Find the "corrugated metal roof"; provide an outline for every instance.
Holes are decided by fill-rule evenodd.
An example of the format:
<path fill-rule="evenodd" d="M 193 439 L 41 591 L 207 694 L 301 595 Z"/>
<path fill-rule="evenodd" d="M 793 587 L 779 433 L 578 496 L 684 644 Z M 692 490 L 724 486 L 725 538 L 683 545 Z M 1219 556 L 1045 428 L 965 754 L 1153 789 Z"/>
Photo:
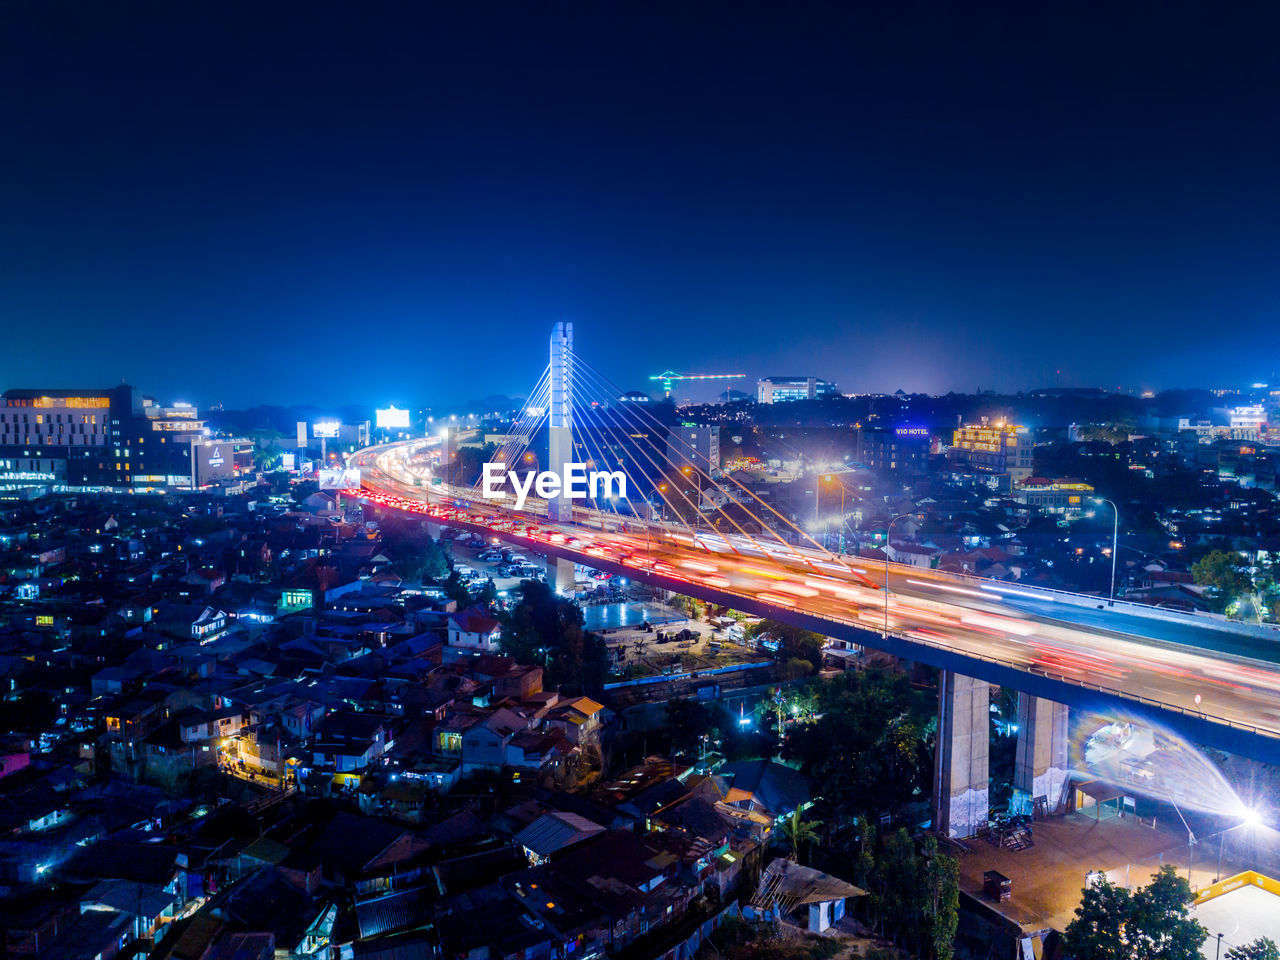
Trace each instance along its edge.
<path fill-rule="evenodd" d="M 543 814 L 514 836 L 516 841 L 539 856 L 544 857 L 580 842 L 598 833 L 604 832 L 605 828 L 577 814 L 566 812 L 553 812 Z"/>

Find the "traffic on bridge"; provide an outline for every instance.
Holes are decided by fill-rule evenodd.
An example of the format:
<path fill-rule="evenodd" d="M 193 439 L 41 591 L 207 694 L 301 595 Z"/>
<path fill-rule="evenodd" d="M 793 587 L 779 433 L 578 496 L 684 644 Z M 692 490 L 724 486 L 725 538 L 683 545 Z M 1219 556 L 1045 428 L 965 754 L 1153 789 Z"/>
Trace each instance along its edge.
<path fill-rule="evenodd" d="M 781 620 L 797 610 L 833 624 L 857 627 L 874 648 L 877 636 L 899 637 L 982 661 L 1001 663 L 1032 674 L 1280 739 L 1280 658 L 1275 641 L 1232 630 L 1218 622 L 1197 623 L 1190 617 L 1154 617 L 1115 608 L 1098 609 L 1099 599 L 1028 590 L 1001 582 L 959 577 L 892 563 L 868 562 L 795 545 L 768 543 L 742 536 L 694 531 L 577 507 L 571 521 L 549 522 L 546 501 L 530 499 L 521 511 L 476 497 L 471 489 L 448 487 L 431 474 L 432 452 L 419 441 L 361 451 L 353 460 L 363 470 L 363 488 L 348 493 L 370 503 L 420 515 L 584 564 L 624 569 L 632 576 L 717 602 L 748 602 L 768 608 Z"/>

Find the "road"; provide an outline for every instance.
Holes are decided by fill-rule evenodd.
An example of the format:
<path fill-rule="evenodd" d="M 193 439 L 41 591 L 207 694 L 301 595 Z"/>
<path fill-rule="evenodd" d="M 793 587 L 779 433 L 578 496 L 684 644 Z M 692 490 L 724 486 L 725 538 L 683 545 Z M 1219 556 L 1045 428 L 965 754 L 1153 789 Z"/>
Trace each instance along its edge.
<path fill-rule="evenodd" d="M 1233 629 L 1228 624 L 1186 617 L 1162 619 L 1099 605 L 1106 600 L 1025 589 L 1009 583 L 961 577 L 889 563 L 887 592 L 884 564 L 746 537 L 698 534 L 668 525 L 641 523 L 606 513 L 576 509 L 573 523 L 548 523 L 544 503 L 531 498 L 520 513 L 498 501 L 461 499 L 475 494 L 432 484 L 429 452 L 411 443 L 372 448 L 356 455 L 363 472 L 362 498 L 481 531 L 506 541 L 574 558 L 582 563 L 626 569 L 637 578 L 676 584 L 684 592 L 717 601 L 741 598 L 782 614 L 800 612 L 877 635 L 886 629 L 888 634 L 969 658 L 1001 664 L 1033 675 L 1104 692 L 1280 739 L 1280 633 L 1274 641 Z"/>

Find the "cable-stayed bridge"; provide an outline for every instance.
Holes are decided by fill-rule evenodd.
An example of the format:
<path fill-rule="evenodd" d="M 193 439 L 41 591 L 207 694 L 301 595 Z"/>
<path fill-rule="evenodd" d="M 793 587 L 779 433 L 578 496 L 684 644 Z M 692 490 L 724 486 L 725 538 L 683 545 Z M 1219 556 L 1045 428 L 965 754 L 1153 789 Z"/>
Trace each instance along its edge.
<path fill-rule="evenodd" d="M 939 823 L 961 836 L 986 816 L 988 683 L 1020 690 L 1018 786 L 1036 795 L 1059 793 L 1068 768 L 1067 708 L 1102 709 L 1115 706 L 1157 719 L 1194 741 L 1269 762 L 1280 762 L 1280 631 L 1115 602 L 846 556 L 832 552 L 758 494 L 719 471 L 710 438 L 677 423 L 665 423 L 648 404 L 620 399 L 625 394 L 573 352 L 571 326 L 556 324 L 549 363 L 492 459 L 530 491 L 520 508 L 511 476 L 486 497 L 481 478 L 457 475 L 452 440 L 436 438 L 371 448 L 356 454 L 364 486 L 355 496 L 536 550 L 557 561 L 559 586 L 570 583 L 575 562 L 935 666 L 944 670 L 939 720 Z M 575 500 L 549 487 L 540 497 L 531 485 L 534 472 L 562 472 L 568 463 L 626 478 L 625 493 L 599 485 L 597 495 Z"/>

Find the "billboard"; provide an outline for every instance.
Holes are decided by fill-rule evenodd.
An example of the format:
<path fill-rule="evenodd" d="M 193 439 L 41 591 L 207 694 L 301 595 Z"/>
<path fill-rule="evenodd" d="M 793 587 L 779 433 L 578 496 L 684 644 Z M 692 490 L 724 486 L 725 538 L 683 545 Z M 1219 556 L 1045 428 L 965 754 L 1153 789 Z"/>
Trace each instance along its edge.
<path fill-rule="evenodd" d="M 344 468 L 320 468 L 319 473 L 319 488 L 324 490 L 359 489 L 361 484 L 361 474 L 359 468 L 346 467 Z"/>
<path fill-rule="evenodd" d="M 312 423 L 312 433 L 315 438 L 334 438 L 338 437 L 341 427 L 341 423 L 337 421 L 320 421 Z"/>
<path fill-rule="evenodd" d="M 376 426 L 381 429 L 407 429 L 409 425 L 409 411 L 395 408 L 392 404 L 388 409 L 376 409 Z"/>

